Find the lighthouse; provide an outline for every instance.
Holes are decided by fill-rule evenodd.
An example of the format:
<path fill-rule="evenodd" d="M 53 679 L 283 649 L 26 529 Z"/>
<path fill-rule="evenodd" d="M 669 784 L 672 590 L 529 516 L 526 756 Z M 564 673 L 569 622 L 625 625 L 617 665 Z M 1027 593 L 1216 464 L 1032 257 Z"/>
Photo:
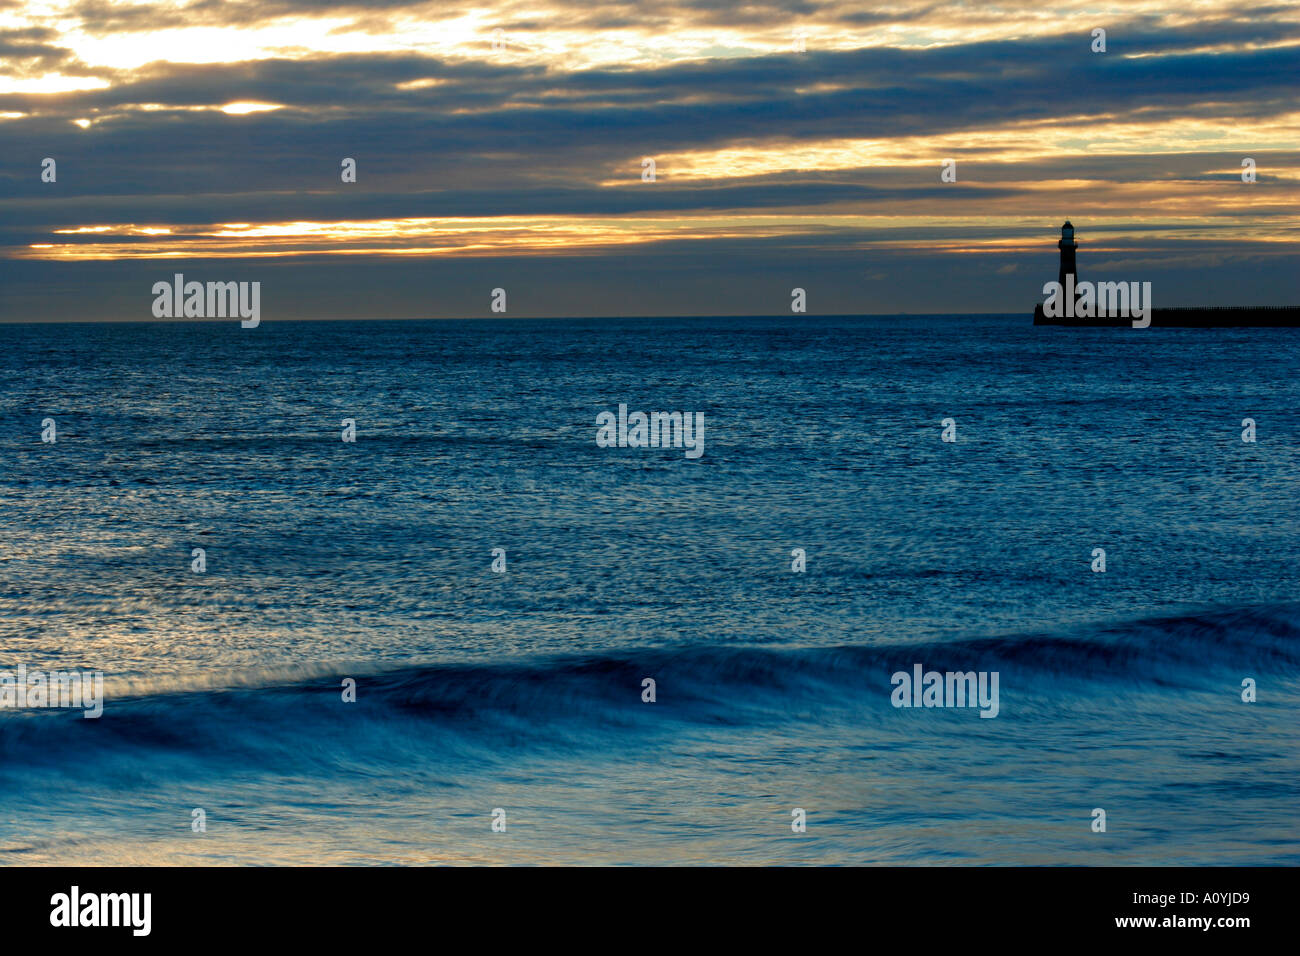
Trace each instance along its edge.
<path fill-rule="evenodd" d="M 1066 219 L 1061 228 L 1061 238 L 1058 242 L 1058 247 L 1060 251 L 1060 266 L 1058 276 L 1058 281 L 1063 291 L 1067 286 L 1066 275 L 1074 276 L 1072 287 L 1077 288 L 1078 283 L 1076 271 L 1076 255 L 1077 243 L 1074 238 L 1074 227 L 1070 221 Z"/>
<path fill-rule="evenodd" d="M 1041 290 L 1049 298 L 1034 305 L 1033 325 L 1070 326 L 1129 326 L 1140 329 L 1153 325 L 1188 328 L 1282 328 L 1300 328 L 1300 305 L 1179 307 L 1156 309 L 1151 306 L 1150 282 L 1139 282 L 1127 282 L 1128 296 L 1123 295 L 1125 282 L 1084 283 L 1082 292 L 1076 271 L 1077 244 L 1072 223 L 1068 219 L 1061 225 L 1059 271 L 1056 283 L 1046 283 Z"/>

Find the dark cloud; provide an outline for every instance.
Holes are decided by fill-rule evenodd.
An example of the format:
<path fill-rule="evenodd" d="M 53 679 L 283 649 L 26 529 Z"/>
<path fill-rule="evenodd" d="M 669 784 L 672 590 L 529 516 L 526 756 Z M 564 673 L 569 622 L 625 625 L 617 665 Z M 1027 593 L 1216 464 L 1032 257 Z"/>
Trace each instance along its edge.
<path fill-rule="evenodd" d="M 72 63 L 75 59 L 70 50 L 48 42 L 59 37 L 58 31 L 44 27 L 30 27 L 21 29 L 0 30 L 0 74 L 18 75 L 41 74 L 52 72 Z"/>
<path fill-rule="evenodd" d="M 1133 221 L 1122 183 L 1231 189 L 1240 156 L 1171 147 L 1167 154 L 1041 156 L 1034 125 L 1074 123 L 1081 141 L 1118 123 L 1198 119 L 1241 132 L 1240 150 L 1259 161 L 1260 176 L 1249 192 L 1250 214 L 1274 230 L 1290 229 L 1293 153 L 1250 140 L 1249 129 L 1294 111 L 1300 44 L 1266 46 L 1300 39 L 1300 24 L 1267 20 L 1280 6 L 1260 15 L 1168 28 L 1147 17 L 1115 22 L 1105 56 L 1090 53 L 1087 32 L 921 48 L 878 47 L 581 69 L 500 59 L 449 59 L 411 54 L 372 54 L 205 64 L 155 62 L 130 72 L 90 67 L 75 60 L 50 27 L 0 31 L 3 70 L 25 76 L 50 70 L 103 76 L 109 88 L 52 95 L 0 94 L 0 110 L 31 115 L 0 122 L 6 148 L 0 160 L 0 317 L 30 316 L 51 287 L 45 313 L 70 318 L 98 305 L 108 318 L 136 316 L 138 287 L 175 263 L 38 263 L 3 259 L 59 228 L 101 223 L 192 224 L 439 217 L 798 212 L 962 217 L 962 225 L 867 228 L 827 221 L 808 234 L 702 241 L 678 240 L 597 255 L 394 262 L 373 256 L 185 264 L 244 278 L 252 269 L 284 287 L 284 314 L 367 314 L 362 288 L 392 279 L 382 315 L 471 315 L 482 303 L 460 291 L 429 308 L 428 286 L 516 276 L 535 296 L 522 314 L 643 310 L 679 314 L 708 311 L 703 262 L 716 282 L 742 289 L 724 311 L 763 311 L 774 293 L 817 280 L 819 311 L 900 311 L 907 301 L 947 309 L 932 270 L 945 270 L 990 311 L 1024 307 L 1038 296 L 1037 276 L 1053 273 L 1052 226 L 1062 213 L 1107 213 L 1107 248 L 1162 264 L 1167 281 L 1228 262 L 1258 284 L 1262 301 L 1295 301 L 1293 271 L 1278 269 L 1278 242 L 1240 242 L 1240 215 L 1230 207 L 1194 226 Z M 913 167 L 800 172 L 688 182 L 676 179 L 672 155 L 739 145 L 775 153 L 837 138 L 888 139 L 939 134 L 965 136 L 970 145 L 955 187 Z M 83 2 L 78 12 L 95 31 L 156 28 L 172 21 L 219 23 L 296 12 L 346 11 L 375 21 L 414 5 L 392 2 L 329 4 L 276 0 L 256 6 L 209 1 L 178 9 Z M 564 8 L 560 16 L 615 24 L 687 8 L 700 18 L 726 17 L 730 4 L 718 3 Z M 935 241 L 991 238 L 1043 241 L 1043 251 L 944 258 L 926 247 Z M 1026 160 L 987 162 L 980 156 L 987 130 L 1024 128 Z M 823 12 L 811 4 L 757 3 L 734 14 L 762 22 Z M 277 112 L 233 117 L 203 109 L 236 100 L 284 104 Z M 1013 229 L 979 224 L 981 215 L 1018 212 L 1042 221 Z M 660 156 L 659 183 L 641 184 L 639 160 Z M 339 159 L 356 157 L 361 181 L 340 185 Z M 47 155 L 59 161 L 58 184 L 41 183 L 39 163 Z M 1042 183 L 1089 180 L 1088 194 Z M 837 7 L 835 15 L 867 23 L 873 15 Z M 925 6 L 911 4 L 888 16 L 915 17 Z"/>
<path fill-rule="evenodd" d="M 811 314 L 972 312 L 1016 312 L 1028 318 L 1045 282 L 1055 277 L 1056 253 L 1050 228 L 1044 228 L 1041 247 L 1028 252 L 956 255 L 919 249 L 878 248 L 866 243 L 847 249 L 842 237 L 806 237 L 793 250 L 787 241 L 760 240 L 669 243 L 653 251 L 601 257 L 577 256 L 408 260 L 390 257 L 309 257 L 286 260 L 230 259 L 69 263 L 0 260 L 0 320 L 150 320 L 151 285 L 179 271 L 191 278 L 262 282 L 263 323 L 310 318 L 344 319 L 446 317 L 490 318 L 489 289 L 508 287 L 512 316 L 664 316 L 718 314 L 788 315 L 791 287 L 806 288 Z M 1296 302 L 1298 282 L 1278 267 L 1275 251 L 1260 245 L 1188 239 L 1131 241 L 1104 258 L 1081 247 L 1081 270 L 1150 281 L 1160 306 Z M 1142 258 L 1141 273 L 1127 263 Z"/>
<path fill-rule="evenodd" d="M 33 114 L 4 124 L 8 156 L 58 156 L 68 171 L 65 189 L 113 194 L 237 190 L 295 191 L 310 187 L 344 156 L 358 157 L 370 185 L 419 191 L 432 182 L 469 189 L 511 181 L 585 186 L 635 169 L 641 157 L 742 144 L 779 152 L 789 146 L 835 138 L 888 138 L 969 132 L 972 151 L 979 149 L 981 131 L 1019 124 L 1076 122 L 1082 135 L 1134 117 L 1146 123 L 1192 118 L 1239 125 L 1293 110 L 1300 46 L 1216 53 L 1188 52 L 1138 58 L 1091 55 L 1073 38 L 971 44 L 924 50 L 881 49 L 673 64 L 651 70 L 595 69 L 564 73 L 538 65 L 513 66 L 492 61 L 448 61 L 411 55 L 357 55 L 205 65 L 150 64 L 103 90 L 53 95 L 0 95 L 0 110 Z M 248 100 L 285 104 L 283 111 L 242 116 L 182 109 Z M 435 79 L 438 85 L 402 91 L 398 84 Z M 128 109 L 136 103 L 174 107 L 147 113 Z M 67 121 L 81 116 L 97 122 L 83 131 Z M 1179 41 L 1185 47 L 1201 42 L 1195 29 Z M 1176 38 L 1160 38 L 1172 50 Z"/>
<path fill-rule="evenodd" d="M 424 7 L 435 7 L 439 16 L 450 17 L 474 8 L 468 4 L 462 7 L 440 2 L 435 5 L 426 0 L 348 0 L 344 2 L 320 2 L 316 0 L 197 0 L 188 4 L 154 3 L 121 4 L 112 0 L 83 0 L 72 8 L 71 13 L 88 33 L 99 35 L 116 32 L 139 32 L 180 27 L 248 26 L 292 15 L 300 15 L 373 17 L 378 13 L 392 13 Z"/>
<path fill-rule="evenodd" d="M 551 0 L 545 6 L 546 17 L 539 17 L 533 5 L 502 5 L 497 28 L 526 32 L 565 29 L 610 30 L 664 26 L 671 23 L 728 29 L 814 22 L 819 26 L 857 26 L 912 22 L 949 8 L 932 2 L 897 2 L 882 11 L 867 12 L 854 2 L 793 0 L 673 0 L 592 4 L 587 0 Z M 313 16 L 351 19 L 356 25 L 388 26 L 395 16 L 427 13 L 430 18 L 448 19 L 471 12 L 483 12 L 484 4 L 420 0 L 200 0 L 180 5 L 150 2 L 127 4 L 104 0 L 83 0 L 71 9 L 85 31 L 95 34 L 186 26 L 248 26 L 288 16 Z"/>

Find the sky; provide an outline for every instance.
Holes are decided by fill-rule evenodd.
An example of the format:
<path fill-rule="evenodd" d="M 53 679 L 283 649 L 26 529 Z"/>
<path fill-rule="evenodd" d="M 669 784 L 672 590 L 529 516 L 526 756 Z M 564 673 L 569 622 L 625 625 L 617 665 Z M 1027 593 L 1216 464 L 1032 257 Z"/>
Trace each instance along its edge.
<path fill-rule="evenodd" d="M 0 321 L 152 320 L 153 284 L 183 272 L 187 281 L 260 281 L 263 319 L 492 317 L 493 289 L 505 288 L 507 317 L 789 314 L 793 288 L 804 288 L 808 314 L 1030 312 L 1056 274 L 1059 225 L 1068 216 L 1077 228 L 1080 279 L 1152 281 L 1154 305 L 1300 304 L 1300 4 L 1192 0 L 1097 3 L 765 0 L 670 0 L 604 4 L 580 0 L 358 0 L 196 0 L 170 3 L 93 0 L 0 0 Z M 356 160 L 356 182 L 343 182 L 343 159 Z M 1255 161 L 1255 182 L 1243 182 L 1244 159 Z M 42 181 L 46 157 L 55 160 L 55 181 Z"/>

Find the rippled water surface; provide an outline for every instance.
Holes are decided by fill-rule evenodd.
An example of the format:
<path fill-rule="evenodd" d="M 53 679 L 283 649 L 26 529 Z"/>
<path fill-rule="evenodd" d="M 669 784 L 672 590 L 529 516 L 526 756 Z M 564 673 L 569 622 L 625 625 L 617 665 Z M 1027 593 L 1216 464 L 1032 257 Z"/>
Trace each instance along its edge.
<path fill-rule="evenodd" d="M 1297 483 L 1300 338 L 1295 330 L 1034 329 L 1025 317 L 626 320 L 111 325 L 0 325 L 0 668 L 102 670 L 109 694 L 100 720 L 61 710 L 0 711 L 0 858 L 10 862 L 1297 863 L 1300 617 Z M 918 664 L 940 671 L 998 671 L 1001 709 L 994 720 L 971 708 L 894 708 L 890 675 Z M 637 411 L 703 411 L 705 450 L 598 448 L 595 416 L 622 403 Z M 791 832 L 791 809 L 807 811 L 807 833 Z M 207 833 L 191 832 L 191 809 L 206 810 Z M 1107 833 L 1091 832 L 1093 808 L 1107 810 Z M 492 549 L 505 548 L 508 571 L 492 573 Z M 807 572 L 791 572 L 793 548 L 806 549 Z M 357 702 L 341 701 L 343 678 L 357 680 Z M 942 419 L 955 419 L 957 442 L 940 441 Z M 357 442 L 340 441 L 343 419 L 356 420 Z M 1258 442 L 1242 442 L 1242 419 L 1256 421 Z M 1258 702 L 1241 701 L 1244 679 L 1258 682 Z M 506 810 L 507 832 L 491 831 L 493 808 Z M 55 420 L 57 442 L 40 441 L 43 419 Z M 1092 573 L 1094 548 L 1106 550 L 1106 573 Z M 190 571 L 194 548 L 206 551 L 206 572 Z M 656 680 L 656 702 L 642 702 L 643 679 Z"/>

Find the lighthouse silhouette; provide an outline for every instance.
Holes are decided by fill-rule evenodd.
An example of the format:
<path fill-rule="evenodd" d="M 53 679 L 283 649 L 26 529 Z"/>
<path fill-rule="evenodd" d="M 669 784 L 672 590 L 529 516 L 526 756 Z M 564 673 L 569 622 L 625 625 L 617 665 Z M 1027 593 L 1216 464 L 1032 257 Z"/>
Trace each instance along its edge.
<path fill-rule="evenodd" d="M 1067 275 L 1074 276 L 1073 288 L 1078 288 L 1078 280 L 1076 270 L 1076 257 L 1077 243 L 1074 238 L 1074 228 L 1071 222 L 1067 219 L 1061 227 L 1061 237 L 1057 244 L 1060 251 L 1060 266 L 1058 276 L 1058 281 L 1064 293 Z"/>
<path fill-rule="evenodd" d="M 1275 327 L 1300 328 L 1300 306 L 1288 305 L 1180 307 L 1150 308 L 1149 325 L 1194 328 Z M 1058 275 L 1061 296 L 1072 294 L 1077 303 L 1080 295 L 1076 264 L 1077 244 L 1072 223 L 1067 219 L 1062 225 L 1058 247 L 1060 257 Z M 1034 307 L 1033 324 L 1040 325 L 1093 326 L 1131 326 L 1131 318 L 1127 316 L 1079 316 L 1076 310 L 1050 317 L 1045 314 L 1044 303 L 1040 301 Z M 1043 286 L 1043 294 L 1049 293 L 1049 286 Z"/>

